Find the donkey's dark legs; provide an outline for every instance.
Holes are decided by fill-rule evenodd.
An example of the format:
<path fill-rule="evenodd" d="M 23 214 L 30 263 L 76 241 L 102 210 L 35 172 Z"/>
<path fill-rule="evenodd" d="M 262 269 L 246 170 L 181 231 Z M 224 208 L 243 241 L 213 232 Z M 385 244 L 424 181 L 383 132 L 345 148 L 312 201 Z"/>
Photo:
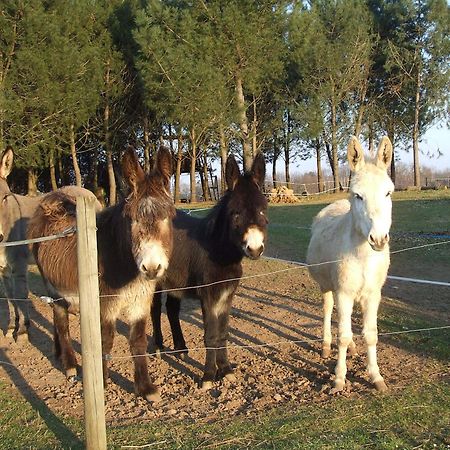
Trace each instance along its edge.
<path fill-rule="evenodd" d="M 134 381 L 136 394 L 140 395 L 149 401 L 156 401 L 160 400 L 159 388 L 150 382 L 147 365 L 147 357 L 144 356 L 147 350 L 146 321 L 146 315 L 143 315 L 143 317 L 132 322 L 130 328 L 130 334 L 129 341 L 131 353 L 134 357 L 133 359 L 135 372 L 134 373 Z"/>
<path fill-rule="evenodd" d="M 153 335 L 154 343 L 156 348 L 156 352 L 158 353 L 163 350 L 163 339 L 161 327 L 161 315 L 162 297 L 162 293 L 155 293 L 153 299 L 151 307 L 151 315 L 153 331 Z"/>
<path fill-rule="evenodd" d="M 218 316 L 218 349 L 216 352 L 216 362 L 219 374 L 219 376 L 224 377 L 230 380 L 236 380 L 230 363 L 228 357 L 227 345 L 229 333 L 229 319 L 231 307 L 232 300 L 233 296 L 232 295 L 227 299 L 226 308 L 224 312 Z"/>
<path fill-rule="evenodd" d="M 103 361 L 102 359 L 104 385 L 106 386 L 109 376 L 108 361 L 105 356 L 110 354 L 112 349 L 114 340 L 115 332 L 115 320 L 111 319 L 107 320 L 103 318 L 101 313 L 101 331 L 102 347 Z"/>
<path fill-rule="evenodd" d="M 28 268 L 27 261 L 27 257 L 20 260 L 12 270 L 13 294 L 12 298 L 21 299 L 16 302 L 13 301 L 16 314 L 17 327 L 16 330 L 16 338 L 17 342 L 28 342 L 28 329 L 30 324 L 29 313 L 28 288 L 27 272 Z"/>
<path fill-rule="evenodd" d="M 202 389 L 206 390 L 211 388 L 217 372 L 216 358 L 217 354 L 216 348 L 218 347 L 218 320 L 217 316 L 212 309 L 211 305 L 207 305 L 204 300 L 202 303 L 202 308 L 204 327 L 204 342 L 206 349 L 204 372 L 202 380 Z"/>
<path fill-rule="evenodd" d="M 6 293 L 9 312 L 9 319 L 6 331 L 5 336 L 10 338 L 14 337 L 19 342 L 28 340 L 29 315 L 28 314 L 28 302 L 25 300 L 28 296 L 28 292 L 25 284 L 25 293 L 21 292 L 24 290 L 15 289 L 15 286 L 19 287 L 23 284 L 19 279 L 19 283 L 15 283 L 11 269 L 8 267 L 3 270 L 2 278 Z M 22 299 L 25 301 L 16 301 L 11 299 Z"/>
<path fill-rule="evenodd" d="M 60 359 L 67 378 L 75 377 L 76 375 L 77 360 L 71 343 L 69 328 L 69 324 L 68 311 L 66 307 L 55 302 L 53 305 L 53 311 L 54 329 L 55 333 L 54 337 L 55 341 L 55 353 Z"/>
<path fill-rule="evenodd" d="M 189 352 L 188 351 L 182 331 L 179 316 L 181 303 L 179 299 L 168 294 L 166 304 L 167 313 L 171 329 L 173 340 L 174 350 L 180 351 L 179 356 L 182 357 Z"/>

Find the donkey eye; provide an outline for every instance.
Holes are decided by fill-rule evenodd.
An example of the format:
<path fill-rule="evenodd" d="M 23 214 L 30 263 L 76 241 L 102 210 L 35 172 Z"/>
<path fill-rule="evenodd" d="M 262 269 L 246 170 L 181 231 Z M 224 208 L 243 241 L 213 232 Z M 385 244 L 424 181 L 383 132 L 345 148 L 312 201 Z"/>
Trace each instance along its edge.
<path fill-rule="evenodd" d="M 356 194 L 355 192 L 354 197 L 359 200 L 363 200 L 363 197 L 357 193 Z"/>

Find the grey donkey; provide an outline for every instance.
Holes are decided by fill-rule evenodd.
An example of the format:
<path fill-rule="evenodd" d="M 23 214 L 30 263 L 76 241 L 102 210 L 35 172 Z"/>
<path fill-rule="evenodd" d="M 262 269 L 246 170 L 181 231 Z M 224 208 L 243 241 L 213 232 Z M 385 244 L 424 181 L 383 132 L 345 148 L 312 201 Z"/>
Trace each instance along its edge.
<path fill-rule="evenodd" d="M 0 159 L 0 272 L 5 288 L 9 311 L 9 320 L 5 333 L 5 337 L 13 337 L 19 342 L 28 341 L 28 330 L 30 323 L 29 315 L 28 286 L 28 265 L 33 260 L 27 244 L 16 246 L 1 246 L 2 243 L 26 239 L 28 221 L 33 214 L 45 195 L 34 197 L 15 194 L 10 190 L 7 179 L 12 169 L 14 156 L 12 148 L 7 146 Z M 80 195 L 84 189 L 74 186 L 67 186 L 60 189 L 72 196 Z"/>

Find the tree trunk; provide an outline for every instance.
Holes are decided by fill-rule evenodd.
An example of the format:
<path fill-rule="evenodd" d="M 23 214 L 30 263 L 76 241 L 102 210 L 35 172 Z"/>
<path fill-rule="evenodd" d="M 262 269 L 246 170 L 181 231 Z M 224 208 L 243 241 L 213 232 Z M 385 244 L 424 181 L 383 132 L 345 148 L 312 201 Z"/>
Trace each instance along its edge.
<path fill-rule="evenodd" d="M 276 138 L 277 137 L 273 136 L 273 153 L 272 170 L 273 188 L 277 188 L 278 184 L 277 175 L 276 165 L 279 154 L 279 150 Z"/>
<path fill-rule="evenodd" d="M 221 123 L 219 127 L 220 145 L 221 170 L 221 195 L 223 195 L 227 189 L 226 181 L 225 176 L 225 170 L 228 154 L 226 142 L 224 129 L 222 124 Z"/>
<path fill-rule="evenodd" d="M 390 174 L 392 182 L 393 182 L 395 186 L 396 177 L 396 173 L 395 152 L 395 136 L 394 127 L 391 123 L 388 127 L 388 136 L 392 144 L 393 150 L 392 158 L 391 163 L 391 174 Z"/>
<path fill-rule="evenodd" d="M 37 196 L 37 176 L 36 172 L 34 168 L 28 168 L 28 196 L 35 197 Z"/>
<path fill-rule="evenodd" d="M 82 181 L 81 174 L 76 154 L 75 139 L 74 124 L 70 124 L 70 151 L 72 159 L 76 183 L 77 186 L 80 187 L 82 186 Z"/>
<path fill-rule="evenodd" d="M 285 161 L 285 179 L 287 188 L 290 189 L 290 114 L 288 110 L 287 115 L 287 126 L 285 134 L 284 159 Z"/>
<path fill-rule="evenodd" d="M 150 172 L 151 168 L 150 144 L 149 127 L 149 121 L 147 113 L 146 112 L 143 121 L 143 127 L 144 149 L 144 169 L 146 173 Z"/>
<path fill-rule="evenodd" d="M 336 107 L 334 99 L 332 99 L 331 104 L 331 126 L 332 140 L 331 144 L 332 160 L 332 167 L 334 186 L 334 192 L 337 192 L 339 185 L 339 174 L 338 159 L 337 136 L 337 126 Z"/>
<path fill-rule="evenodd" d="M 54 156 L 54 151 L 52 148 L 49 153 L 49 164 L 50 178 L 52 189 L 53 190 L 59 189 L 58 188 L 56 176 L 56 172 Z"/>
<path fill-rule="evenodd" d="M 252 159 L 256 156 L 257 152 L 257 127 L 258 123 L 257 122 L 257 115 L 256 100 L 254 96 L 253 97 L 253 110 L 252 131 Z"/>
<path fill-rule="evenodd" d="M 375 156 L 374 141 L 373 123 L 372 119 L 369 123 L 368 128 L 368 140 L 369 154 L 373 157 Z"/>
<path fill-rule="evenodd" d="M 109 92 L 110 84 L 110 66 L 108 61 L 106 65 L 105 80 L 105 102 L 103 128 L 104 126 L 104 143 L 106 155 L 107 163 L 107 169 L 109 185 L 109 205 L 111 206 L 116 204 L 117 189 L 116 185 L 116 181 L 114 171 L 111 143 L 110 118 Z"/>
<path fill-rule="evenodd" d="M 414 186 L 421 187 L 420 173 L 419 152 L 419 147 L 418 143 L 419 139 L 419 124 L 420 104 L 421 78 L 420 67 L 418 67 L 416 77 L 416 86 L 414 110 L 414 122 L 412 140 L 413 138 L 413 149 L 414 171 Z"/>
<path fill-rule="evenodd" d="M 99 153 L 97 145 L 93 150 L 91 161 L 91 180 L 92 188 L 93 192 L 95 192 L 99 189 L 98 182 L 98 157 Z"/>
<path fill-rule="evenodd" d="M 177 155 L 175 175 L 174 188 L 174 201 L 176 204 L 180 202 L 180 187 L 181 169 L 183 154 L 183 141 L 182 130 L 180 129 L 178 136 L 178 144 Z"/>
<path fill-rule="evenodd" d="M 244 171 L 250 171 L 252 164 L 252 152 L 249 141 L 248 124 L 246 113 L 245 99 L 243 92 L 242 80 L 238 74 L 236 77 L 236 95 L 239 121 L 243 144 L 243 159 Z"/>
<path fill-rule="evenodd" d="M 365 104 L 364 102 L 366 95 L 368 87 L 368 78 L 366 78 L 363 82 L 363 86 L 361 87 L 359 99 L 359 106 L 356 120 L 355 125 L 354 134 L 359 140 L 359 136 L 361 132 L 362 125 L 365 109 Z"/>
<path fill-rule="evenodd" d="M 315 143 L 316 157 L 317 177 L 317 181 L 318 191 L 319 193 L 324 191 L 323 180 L 323 174 L 321 160 L 321 153 L 320 140 L 316 138 Z"/>
<path fill-rule="evenodd" d="M 203 169 L 203 181 L 204 179 L 203 192 L 204 200 L 206 201 L 210 201 L 211 199 L 208 182 L 208 172 L 207 159 L 207 155 L 206 148 L 203 154 L 203 165 L 202 163 Z"/>
<path fill-rule="evenodd" d="M 332 172 L 333 178 L 334 180 L 334 171 L 333 162 L 332 164 L 333 158 L 331 148 L 329 143 L 326 139 L 324 134 L 324 141 L 325 149 L 329 164 Z"/>
<path fill-rule="evenodd" d="M 190 189 L 191 195 L 190 202 L 193 203 L 197 202 L 196 187 L 196 156 L 197 150 L 196 133 L 194 127 L 191 132 L 191 153 L 190 176 Z"/>

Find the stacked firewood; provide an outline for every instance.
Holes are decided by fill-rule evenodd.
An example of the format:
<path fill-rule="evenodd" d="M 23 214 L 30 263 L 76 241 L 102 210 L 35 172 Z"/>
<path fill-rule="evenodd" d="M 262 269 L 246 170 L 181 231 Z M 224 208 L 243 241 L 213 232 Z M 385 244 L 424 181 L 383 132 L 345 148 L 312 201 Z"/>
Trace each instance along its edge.
<path fill-rule="evenodd" d="M 293 190 L 289 189 L 285 186 L 281 186 L 270 190 L 269 201 L 271 203 L 296 203 L 300 201 L 295 195 Z"/>

